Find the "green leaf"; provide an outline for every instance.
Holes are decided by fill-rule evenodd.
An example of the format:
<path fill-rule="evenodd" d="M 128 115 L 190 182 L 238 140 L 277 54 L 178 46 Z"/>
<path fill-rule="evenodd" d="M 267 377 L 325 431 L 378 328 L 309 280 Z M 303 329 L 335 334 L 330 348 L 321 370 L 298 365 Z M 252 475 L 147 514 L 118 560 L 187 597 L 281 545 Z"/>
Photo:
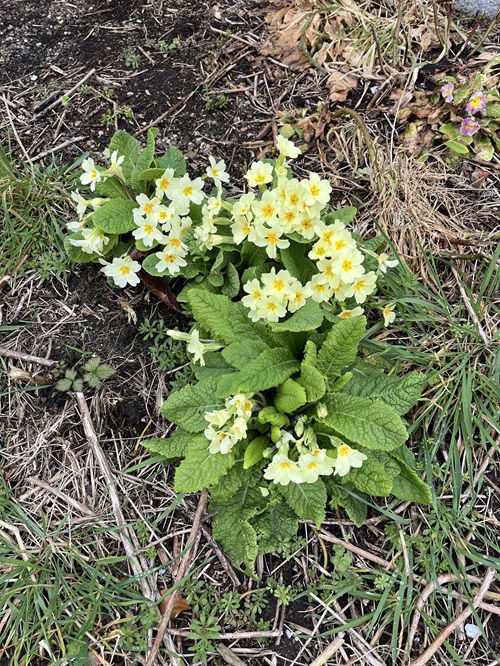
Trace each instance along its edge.
<path fill-rule="evenodd" d="M 201 327 L 209 332 L 214 339 L 227 345 L 236 342 L 251 340 L 261 341 L 269 346 L 274 346 L 276 342 L 274 337 L 263 324 L 251 321 L 248 316 L 248 311 L 240 302 L 234 303 L 226 295 L 216 294 L 200 289 L 190 289 L 187 298 L 193 312 L 194 317 Z"/>
<path fill-rule="evenodd" d="M 390 496 L 393 485 L 393 479 L 386 473 L 384 465 L 375 458 L 369 457 L 359 469 L 351 468 L 345 478 L 352 483 L 359 490 L 373 496 Z"/>
<path fill-rule="evenodd" d="M 450 139 L 454 139 L 461 134 L 457 126 L 452 124 L 453 123 L 445 123 L 447 124 L 443 124 L 439 127 L 439 131 L 444 134 Z"/>
<path fill-rule="evenodd" d="M 297 380 L 305 389 L 307 400 L 309 402 L 317 402 L 323 397 L 326 391 L 326 384 L 322 375 L 316 367 L 303 361 L 301 365 L 301 373 L 299 379 Z"/>
<path fill-rule="evenodd" d="M 270 442 L 267 436 L 259 436 L 252 440 L 247 446 L 244 453 L 244 457 L 243 468 L 246 470 L 253 466 L 262 460 L 264 450 L 269 447 Z"/>
<path fill-rule="evenodd" d="M 220 352 L 208 352 L 204 354 L 205 366 L 194 366 L 193 371 L 197 379 L 201 380 L 207 377 L 218 377 L 224 374 L 233 372 L 233 368 L 225 361 Z"/>
<path fill-rule="evenodd" d="M 259 356 L 249 362 L 244 368 L 238 372 L 226 375 L 220 378 L 216 393 L 218 397 L 223 398 L 240 392 L 247 393 L 253 393 L 266 390 L 280 384 L 297 370 L 300 364 L 296 361 L 288 350 L 280 348 L 264 350 Z"/>
<path fill-rule="evenodd" d="M 406 414 L 419 400 L 423 389 L 427 381 L 426 376 L 418 372 L 412 372 L 402 377 L 387 375 L 366 363 L 360 362 L 353 366 L 351 370 L 353 375 L 348 384 L 343 388 L 343 392 L 353 395 L 373 399 L 379 399 L 386 403 L 399 415 Z"/>
<path fill-rule="evenodd" d="M 225 502 L 235 495 L 244 484 L 247 487 L 253 487 L 257 486 L 260 480 L 260 471 L 256 470 L 246 471 L 243 467 L 241 461 L 237 461 L 229 470 L 215 485 L 210 486 L 209 490 L 211 497 L 214 502 Z"/>
<path fill-rule="evenodd" d="M 304 357 L 303 361 L 305 364 L 312 365 L 316 368 L 317 360 L 317 349 L 316 345 L 312 340 L 308 340 L 305 345 L 304 350 Z"/>
<path fill-rule="evenodd" d="M 115 374 L 115 370 L 109 365 L 105 364 L 100 364 L 96 370 L 95 373 L 99 380 L 103 381 L 109 378 Z"/>
<path fill-rule="evenodd" d="M 257 534 L 258 550 L 260 554 L 271 553 L 278 551 L 284 543 L 296 535 L 298 528 L 298 521 L 296 515 L 287 505 L 273 501 L 267 509 L 255 517 L 252 522 L 254 528 Z"/>
<path fill-rule="evenodd" d="M 485 110 L 486 116 L 490 118 L 499 119 L 500 117 L 500 104 L 493 102 L 491 102 L 486 104 L 486 108 Z"/>
<path fill-rule="evenodd" d="M 277 490 L 284 498 L 286 502 L 293 510 L 299 518 L 313 521 L 318 529 L 325 518 L 325 510 L 327 497 L 324 483 L 319 479 L 313 483 L 304 483 L 298 484 L 292 482 L 285 486 L 278 485 Z"/>
<path fill-rule="evenodd" d="M 280 428 L 284 426 L 289 424 L 289 420 L 287 416 L 277 411 L 275 407 L 271 406 L 267 406 L 260 410 L 258 414 L 258 422 L 264 424 L 268 423 L 273 426 Z"/>
<path fill-rule="evenodd" d="M 258 340 L 248 340 L 250 341 L 233 342 L 222 350 L 222 356 L 229 364 L 239 369 L 243 369 L 250 361 L 254 359 L 263 351 L 270 348 L 266 344 Z"/>
<path fill-rule="evenodd" d="M 139 182 L 139 175 L 150 167 L 154 157 L 155 149 L 155 139 L 159 130 L 156 128 L 150 128 L 147 133 L 146 147 L 139 153 L 136 159 L 135 164 L 130 175 L 130 185 L 133 191 L 138 192 L 142 189 Z"/>
<path fill-rule="evenodd" d="M 224 401 L 219 400 L 215 397 L 215 393 L 219 379 L 219 377 L 208 377 L 193 385 L 189 385 L 169 395 L 169 396 L 162 406 L 160 411 L 163 416 L 172 422 L 191 432 L 200 432 L 207 427 L 207 422 L 204 416 L 205 412 L 224 408 Z"/>
<path fill-rule="evenodd" d="M 331 476 L 327 480 L 327 489 L 331 499 L 328 505 L 335 511 L 339 505 L 344 508 L 348 516 L 354 523 L 357 527 L 361 527 L 367 519 L 367 503 L 353 496 L 350 490 L 355 488 L 349 482 L 343 486 L 338 485 Z"/>
<path fill-rule="evenodd" d="M 164 170 L 168 168 L 174 169 L 174 177 L 182 177 L 186 172 L 186 161 L 181 151 L 174 146 L 170 146 L 167 150 L 165 154 L 156 159 L 156 163 Z"/>
<path fill-rule="evenodd" d="M 117 150 L 119 156 L 123 155 L 125 158 L 121 166 L 124 176 L 128 180 L 135 164 L 139 153 L 141 149 L 141 145 L 138 140 L 123 130 L 117 130 L 110 141 L 109 148 L 110 154 Z"/>
<path fill-rule="evenodd" d="M 280 251 L 280 255 L 282 263 L 292 276 L 296 278 L 303 284 L 309 281 L 317 271 L 316 265 L 306 255 L 306 250 L 308 251 L 310 247 L 304 247 L 303 245 L 292 240 L 289 247 Z"/>
<path fill-rule="evenodd" d="M 324 219 L 326 223 L 333 223 L 338 220 L 347 225 L 354 219 L 357 213 L 357 209 L 352 206 L 347 206 L 341 208 L 326 215 Z"/>
<path fill-rule="evenodd" d="M 264 508 L 266 503 L 260 492 L 246 483 L 238 492 L 229 499 L 223 502 L 211 502 L 209 509 L 217 512 L 212 521 L 212 534 L 215 539 L 220 542 L 225 552 L 236 566 L 243 564 L 250 573 L 253 569 L 253 565 L 258 553 L 257 536 L 254 528 L 250 525 L 249 521 L 256 513 Z"/>
<path fill-rule="evenodd" d="M 96 210 L 92 217 L 95 226 L 107 233 L 116 234 L 120 234 L 128 232 L 136 228 L 133 216 L 133 210 L 137 207 L 136 203 L 125 199 L 112 199 L 104 204 Z"/>
<path fill-rule="evenodd" d="M 290 316 L 287 320 L 277 323 L 271 324 L 271 330 L 276 333 L 281 332 L 299 332 L 315 330 L 320 326 L 323 320 L 323 311 L 319 304 L 309 298 L 301 308 Z"/>
<path fill-rule="evenodd" d="M 351 381 L 353 374 L 352 372 L 346 372 L 331 384 L 330 389 L 331 392 L 339 391 L 342 389 Z"/>
<path fill-rule="evenodd" d="M 155 180 L 160 179 L 164 172 L 164 169 L 158 168 L 148 168 L 141 172 L 138 176 L 138 180 L 147 182 Z"/>
<path fill-rule="evenodd" d="M 307 403 L 306 391 L 299 383 L 290 378 L 289 378 L 277 387 L 276 394 L 274 398 L 274 405 L 281 413 L 292 413 L 302 406 Z"/>
<path fill-rule="evenodd" d="M 332 381 L 342 374 L 342 370 L 353 362 L 356 356 L 359 343 L 362 337 L 366 327 L 366 318 L 363 316 L 348 319 L 344 319 L 333 325 L 328 334 L 321 348 L 318 353 L 317 364 L 317 368 L 328 381 Z"/>
<path fill-rule="evenodd" d="M 55 387 L 55 389 L 61 392 L 66 392 L 70 390 L 73 382 L 73 380 L 69 378 L 65 377 L 65 378 L 60 379 L 56 382 Z"/>
<path fill-rule="evenodd" d="M 223 294 L 227 295 L 229 298 L 233 298 L 237 296 L 240 290 L 240 280 L 238 272 L 234 265 L 232 263 L 228 263 L 225 269 L 224 284 L 221 290 Z"/>
<path fill-rule="evenodd" d="M 204 437 L 200 437 L 193 438 L 186 447 L 185 456 L 177 468 L 175 475 L 174 487 L 177 492 L 194 493 L 217 483 L 228 471 L 233 465 L 235 461 L 233 453 L 222 454 L 218 453 L 213 454 L 209 452 L 210 442 Z"/>
<path fill-rule="evenodd" d="M 462 155 L 469 155 L 469 149 L 463 144 L 455 140 L 449 140 L 444 143 L 445 147 L 446 146 L 451 150 L 456 153 Z"/>
<path fill-rule="evenodd" d="M 403 462 L 398 461 L 401 471 L 400 475 L 394 479 L 393 484 L 392 493 L 401 500 L 430 504 L 432 501 L 432 492 L 428 485 L 423 482 L 416 473 L 416 472 Z"/>
<path fill-rule="evenodd" d="M 488 137 L 484 135 L 476 135 L 474 138 L 474 149 L 477 158 L 488 162 L 492 160 L 495 152 L 494 146 L 493 145 Z"/>
<path fill-rule="evenodd" d="M 326 396 L 324 401 L 328 410 L 328 416 L 322 421 L 336 432 L 341 437 L 370 449 L 387 450 L 395 449 L 403 444 L 408 436 L 405 426 L 402 420 L 390 407 L 380 400 L 372 400 L 342 393 L 333 393 Z"/>
<path fill-rule="evenodd" d="M 180 458 L 185 456 L 188 445 L 194 440 L 198 440 L 200 447 L 202 443 L 205 445 L 207 440 L 203 435 L 196 435 L 179 429 L 167 438 L 154 438 L 140 442 L 144 447 L 153 452 L 164 456 L 169 459 L 176 458 Z"/>
<path fill-rule="evenodd" d="M 101 362 L 101 358 L 99 356 L 95 356 L 87 360 L 87 362 L 83 365 L 83 369 L 87 371 L 95 371 L 99 366 Z"/>
<path fill-rule="evenodd" d="M 113 176 L 100 181 L 99 183 L 96 183 L 96 195 L 112 198 L 126 199 L 128 195 L 127 196 L 127 191 L 124 185 L 118 178 Z"/>

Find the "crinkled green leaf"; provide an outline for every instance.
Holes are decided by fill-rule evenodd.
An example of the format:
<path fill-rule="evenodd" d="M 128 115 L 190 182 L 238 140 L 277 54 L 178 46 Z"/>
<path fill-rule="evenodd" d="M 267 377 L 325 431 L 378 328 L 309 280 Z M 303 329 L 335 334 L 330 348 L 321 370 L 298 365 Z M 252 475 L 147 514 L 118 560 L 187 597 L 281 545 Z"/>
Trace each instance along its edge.
<path fill-rule="evenodd" d="M 305 388 L 291 378 L 288 378 L 281 384 L 277 388 L 274 400 L 274 405 L 281 413 L 291 413 L 306 404 L 307 398 Z"/>
<path fill-rule="evenodd" d="M 384 464 L 378 460 L 375 456 L 370 455 L 370 452 L 366 452 L 369 457 L 363 463 L 362 468 L 351 468 L 345 478 L 355 486 L 359 490 L 373 496 L 387 496 L 391 494 L 393 483 L 393 478 L 388 475 Z"/>
<path fill-rule="evenodd" d="M 161 408 L 162 415 L 170 421 L 191 432 L 200 432 L 206 428 L 208 424 L 204 416 L 205 412 L 224 408 L 224 401 L 217 398 L 215 394 L 219 377 L 207 377 L 196 384 L 187 386 L 171 394 L 164 403 Z"/>
<path fill-rule="evenodd" d="M 201 327 L 209 332 L 215 340 L 228 345 L 232 343 L 250 340 L 258 340 L 272 347 L 276 342 L 274 337 L 263 324 L 251 321 L 248 316 L 248 311 L 240 302 L 234 303 L 225 295 L 211 293 L 205 290 L 191 289 L 188 294 L 187 298 L 193 312 L 194 317 Z"/>
<path fill-rule="evenodd" d="M 301 365 L 301 374 L 297 381 L 304 387 L 308 403 L 309 402 L 316 402 L 322 398 L 326 391 L 326 384 L 322 375 L 317 368 L 303 361 Z"/>
<path fill-rule="evenodd" d="M 316 265 L 305 255 L 309 248 L 292 240 L 289 247 L 280 251 L 280 255 L 282 263 L 292 276 L 298 279 L 304 286 L 317 271 Z"/>
<path fill-rule="evenodd" d="M 116 177 L 107 177 L 96 184 L 96 197 L 104 197 L 126 199 L 127 197 L 127 191 L 123 183 Z"/>
<path fill-rule="evenodd" d="M 317 360 L 317 349 L 316 345 L 312 340 L 308 340 L 305 345 L 304 350 L 304 356 L 303 363 L 311 365 L 316 366 Z"/>
<path fill-rule="evenodd" d="M 317 367 L 327 381 L 332 381 L 342 374 L 342 370 L 353 362 L 356 356 L 359 343 L 366 327 L 366 318 L 361 316 L 342 320 L 332 326 L 318 353 L 317 363 Z"/>
<path fill-rule="evenodd" d="M 164 170 L 168 168 L 174 169 L 174 177 L 182 177 L 186 172 L 186 161 L 181 151 L 174 146 L 170 146 L 167 150 L 165 154 L 156 159 L 156 163 Z"/>
<path fill-rule="evenodd" d="M 298 310 L 287 319 L 277 323 L 271 324 L 271 330 L 276 333 L 287 332 L 301 332 L 314 330 L 321 326 L 323 319 L 323 311 L 319 304 L 310 299 Z"/>
<path fill-rule="evenodd" d="M 226 502 L 237 493 L 242 486 L 251 487 L 257 486 L 261 475 L 259 470 L 245 470 L 241 462 L 237 461 L 221 479 L 214 485 L 209 488 L 211 497 L 214 502 Z"/>
<path fill-rule="evenodd" d="M 352 372 L 346 372 L 331 384 L 330 389 L 331 392 L 339 391 L 345 387 L 352 379 Z"/>
<path fill-rule="evenodd" d="M 136 203 L 126 199 L 112 199 L 105 203 L 95 211 L 92 217 L 94 225 L 106 233 L 115 234 L 120 234 L 128 232 L 136 228 L 133 216 L 133 210 L 137 207 Z"/>
<path fill-rule="evenodd" d="M 349 517 L 357 527 L 361 527 L 367 519 L 367 503 L 356 497 L 349 491 L 353 489 L 356 494 L 360 494 L 358 490 L 348 483 L 342 486 L 337 483 L 331 476 L 327 480 L 327 488 L 328 494 L 331 498 L 329 505 L 334 511 L 339 506 L 343 507 Z"/>
<path fill-rule="evenodd" d="M 279 412 L 272 406 L 268 406 L 260 410 L 258 414 L 258 421 L 263 424 L 268 423 L 273 426 L 280 428 L 284 426 L 289 424 L 289 420 L 287 416 Z"/>
<path fill-rule="evenodd" d="M 491 118 L 498 119 L 500 118 L 500 104 L 493 102 L 489 102 L 491 103 L 487 103 L 485 112 L 487 117 Z"/>
<path fill-rule="evenodd" d="M 133 168 L 130 174 L 129 182 L 131 187 L 134 192 L 139 192 L 141 188 L 139 180 L 139 175 L 149 168 L 154 159 L 155 147 L 155 138 L 159 130 L 156 128 L 150 128 L 147 133 L 146 147 L 138 154 Z"/>
<path fill-rule="evenodd" d="M 240 280 L 238 272 L 234 265 L 232 263 L 228 263 L 225 269 L 224 279 L 224 283 L 221 292 L 231 298 L 235 298 L 238 294 L 240 290 Z"/>
<path fill-rule="evenodd" d="M 246 470 L 250 468 L 262 460 L 264 450 L 270 446 L 269 437 L 261 435 L 251 440 L 245 449 L 243 467 Z"/>
<path fill-rule="evenodd" d="M 276 487 L 278 491 L 284 498 L 286 502 L 293 510 L 299 518 L 310 520 L 314 522 L 318 528 L 325 519 L 325 510 L 327 497 L 325 485 L 320 478 L 314 483 L 302 483 L 300 484 L 292 482 L 285 486 L 277 485 Z"/>
<path fill-rule="evenodd" d="M 139 141 L 124 130 L 117 130 L 114 134 L 110 141 L 109 148 L 110 155 L 115 151 L 117 151 L 119 156 L 123 155 L 125 159 L 121 165 L 121 168 L 126 180 L 129 180 L 132 170 L 136 163 L 140 151 L 142 147 Z"/>
<path fill-rule="evenodd" d="M 240 392 L 247 393 L 253 393 L 266 390 L 280 384 L 297 370 L 300 364 L 296 361 L 288 350 L 280 348 L 264 350 L 259 356 L 252 360 L 241 371 L 222 376 L 219 381 L 216 394 L 221 399 Z"/>
<path fill-rule="evenodd" d="M 462 143 L 458 141 L 454 140 L 449 140 L 444 143 L 444 145 L 454 152 L 461 155 L 469 155 L 469 149 Z"/>
<path fill-rule="evenodd" d="M 235 368 L 242 369 L 252 360 L 256 358 L 261 352 L 270 348 L 266 344 L 259 340 L 250 340 L 246 341 L 233 342 L 223 349 L 221 353 L 225 360 Z"/>
<path fill-rule="evenodd" d="M 200 444 L 206 444 L 206 438 L 202 435 L 198 435 L 179 429 L 167 438 L 154 438 L 147 440 L 141 441 L 141 444 L 149 450 L 169 458 L 179 458 L 185 455 L 187 447 L 193 440 L 197 439 Z"/>
<path fill-rule="evenodd" d="M 233 368 L 228 364 L 219 352 L 208 352 L 204 354 L 205 365 L 203 366 L 196 365 L 192 368 L 196 378 L 199 380 L 209 377 L 216 377 L 233 372 Z"/>
<path fill-rule="evenodd" d="M 228 471 L 233 465 L 235 461 L 233 453 L 222 454 L 218 453 L 213 454 L 209 452 L 210 442 L 204 437 L 199 436 L 192 439 L 188 444 L 185 451 L 185 457 L 178 466 L 175 474 L 174 487 L 177 492 L 194 493 L 217 483 Z"/>
<path fill-rule="evenodd" d="M 257 534 L 258 550 L 260 554 L 270 553 L 278 551 L 284 542 L 292 538 L 296 535 L 298 528 L 298 520 L 294 512 L 287 505 L 276 501 L 271 502 L 267 509 L 258 515 L 252 520 L 252 524 Z"/>
<path fill-rule="evenodd" d="M 355 218 L 357 211 L 355 207 L 351 206 L 347 206 L 341 208 L 326 215 L 324 219 L 327 223 L 331 224 L 338 220 L 347 225 Z"/>
<path fill-rule="evenodd" d="M 425 504 L 430 504 L 432 500 L 431 488 L 421 480 L 416 472 L 403 462 L 398 461 L 401 471 L 400 475 L 393 480 L 392 493 L 401 500 L 418 502 Z"/>
<path fill-rule="evenodd" d="M 266 502 L 258 489 L 245 484 L 235 495 L 223 502 L 212 502 L 209 510 L 217 512 L 212 521 L 212 534 L 215 539 L 220 542 L 225 552 L 236 566 L 243 564 L 247 571 L 251 572 L 258 553 L 256 532 L 248 520 L 258 512 L 265 508 Z"/>
<path fill-rule="evenodd" d="M 324 400 L 328 410 L 328 416 L 321 421 L 329 426 L 341 437 L 370 449 L 381 450 L 391 450 L 403 445 L 408 436 L 404 423 L 398 415 L 386 404 L 379 400 L 372 400 L 342 393 L 333 393 L 326 396 Z"/>
<path fill-rule="evenodd" d="M 147 182 L 160 179 L 164 173 L 164 169 L 158 168 L 148 168 L 138 174 L 138 180 L 141 181 L 147 181 Z"/>
<path fill-rule="evenodd" d="M 351 368 L 352 378 L 347 385 L 343 388 L 343 392 L 357 396 L 381 400 L 387 404 L 399 415 L 406 414 L 419 400 L 423 389 L 427 381 L 426 376 L 419 372 L 411 372 L 402 377 L 388 375 L 364 362 L 359 362 Z"/>

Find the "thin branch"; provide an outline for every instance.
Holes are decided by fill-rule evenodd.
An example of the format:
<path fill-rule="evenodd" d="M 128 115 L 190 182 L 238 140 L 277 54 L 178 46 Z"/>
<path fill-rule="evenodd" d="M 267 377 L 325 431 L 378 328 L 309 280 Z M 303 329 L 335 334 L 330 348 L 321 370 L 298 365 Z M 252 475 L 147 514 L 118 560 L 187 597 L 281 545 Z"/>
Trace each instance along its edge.
<path fill-rule="evenodd" d="M 28 363 L 32 363 L 46 367 L 52 367 L 57 365 L 57 361 L 39 357 L 9 349 L 2 346 L 0 346 L 0 356 L 5 356 L 5 357 L 24 361 Z"/>
<path fill-rule="evenodd" d="M 446 627 L 424 652 L 415 660 L 408 666 L 423 666 L 429 662 L 447 639 L 454 631 L 462 627 L 464 623 L 470 616 L 478 607 L 492 583 L 495 577 L 495 570 L 492 568 L 488 568 L 482 584 L 479 590 L 472 601 L 472 606 L 470 606 L 461 613 L 450 623 Z"/>
<path fill-rule="evenodd" d="M 473 321 L 476 326 L 481 337 L 487 346 L 491 341 L 491 340 L 482 327 L 469 299 L 469 298 L 460 280 L 457 272 L 455 268 L 451 265 L 451 269 L 457 281 L 458 286 L 464 302 L 467 309 Z"/>
<path fill-rule="evenodd" d="M 83 393 L 76 391 L 76 399 L 80 413 L 85 434 L 93 454 L 105 479 L 111 501 L 113 511 L 125 552 L 130 562 L 134 574 L 138 579 L 143 595 L 147 598 L 153 600 L 155 597 L 155 592 L 144 576 L 144 572 L 136 555 L 132 540 L 130 535 L 131 529 L 126 523 L 121 507 L 114 476 L 107 458 L 100 444 L 93 426 L 87 403 Z"/>
<path fill-rule="evenodd" d="M 91 77 L 95 72 L 95 68 L 92 68 L 89 72 L 70 89 L 64 93 L 52 103 L 50 104 L 37 114 L 33 116 L 33 120 L 38 119 L 54 108 L 62 103 L 64 98 L 70 97 L 73 93 Z"/>
<path fill-rule="evenodd" d="M 201 525 L 201 521 L 206 508 L 208 492 L 205 488 L 201 494 L 196 512 L 193 521 L 191 530 L 186 545 L 186 551 L 178 567 L 174 585 L 179 583 L 184 577 L 188 571 L 193 555 L 193 546 L 196 540 Z M 174 590 L 170 596 L 165 601 L 165 609 L 163 613 L 161 622 L 158 628 L 154 643 L 146 662 L 146 666 L 153 666 L 168 626 L 177 596 L 178 596 L 178 590 Z"/>

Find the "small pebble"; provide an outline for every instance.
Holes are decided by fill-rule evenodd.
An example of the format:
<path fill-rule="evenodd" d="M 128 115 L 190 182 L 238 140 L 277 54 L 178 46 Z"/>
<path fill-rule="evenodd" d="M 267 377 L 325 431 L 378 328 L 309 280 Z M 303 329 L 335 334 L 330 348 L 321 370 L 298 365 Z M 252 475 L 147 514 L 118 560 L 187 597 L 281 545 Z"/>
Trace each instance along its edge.
<path fill-rule="evenodd" d="M 477 638 L 480 634 L 480 630 L 478 626 L 474 624 L 469 623 L 464 626 L 466 636 L 471 639 L 473 639 Z"/>

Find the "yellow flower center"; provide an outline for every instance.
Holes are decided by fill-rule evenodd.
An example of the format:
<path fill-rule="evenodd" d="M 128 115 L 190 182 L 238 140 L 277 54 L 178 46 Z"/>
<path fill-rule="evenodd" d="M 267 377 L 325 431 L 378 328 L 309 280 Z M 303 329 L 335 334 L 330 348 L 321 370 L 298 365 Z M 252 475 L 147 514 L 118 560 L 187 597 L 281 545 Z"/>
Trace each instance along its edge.
<path fill-rule="evenodd" d="M 175 254 L 165 253 L 164 256 L 164 262 L 167 263 L 174 263 L 176 259 L 176 255 Z"/>
<path fill-rule="evenodd" d="M 92 171 L 91 169 L 91 174 L 90 174 L 92 179 L 96 179 L 97 177 L 97 172 L 94 168 Z"/>
<path fill-rule="evenodd" d="M 131 270 L 129 266 L 125 265 L 124 266 L 120 266 L 119 269 L 118 269 L 121 274 L 125 276 L 130 274 L 131 272 Z"/>
<path fill-rule="evenodd" d="M 351 260 L 347 259 L 345 259 L 342 263 L 342 269 L 344 272 L 348 272 L 352 270 L 353 268 L 353 263 Z"/>
<path fill-rule="evenodd" d="M 312 461 L 307 465 L 307 469 L 309 470 L 313 470 L 319 465 L 316 462 Z"/>
<path fill-rule="evenodd" d="M 334 276 L 334 273 L 331 265 L 330 264 L 326 266 L 325 271 L 324 271 L 327 276 L 332 277 Z"/>
<path fill-rule="evenodd" d="M 355 285 L 354 287 L 357 292 L 361 291 L 366 288 L 366 284 L 365 280 L 359 280 Z"/>
<path fill-rule="evenodd" d="M 312 227 L 312 223 L 310 219 L 308 218 L 307 218 L 301 221 L 301 227 L 305 230 L 307 231 L 308 230 Z"/>
<path fill-rule="evenodd" d="M 159 214 L 159 219 L 163 220 L 167 220 L 169 218 L 169 214 L 164 211 L 161 211 Z"/>
<path fill-rule="evenodd" d="M 294 298 L 294 302 L 297 303 L 301 302 L 303 300 L 303 296 L 302 292 L 296 290 Z"/>
<path fill-rule="evenodd" d="M 278 291 L 282 291 L 285 287 L 285 283 L 284 281 L 280 279 L 276 279 L 273 283 L 273 288 Z"/>
<path fill-rule="evenodd" d="M 243 233 L 247 235 L 250 233 L 251 229 L 250 225 L 247 223 L 245 223 L 242 228 L 242 233 Z"/>
<path fill-rule="evenodd" d="M 258 300 L 261 296 L 261 291 L 257 289 L 255 289 L 254 291 L 253 289 L 252 295 L 255 300 Z"/>
<path fill-rule="evenodd" d="M 262 184 L 265 182 L 266 178 L 266 176 L 264 172 L 260 172 L 262 173 L 257 174 L 254 179 L 257 184 Z"/>
<path fill-rule="evenodd" d="M 169 240 L 169 244 L 173 247 L 177 247 L 177 248 L 181 247 L 181 243 L 180 239 L 176 238 L 172 238 Z"/>
<path fill-rule="evenodd" d="M 269 244 L 271 245 L 275 245 L 278 241 L 278 235 L 275 233 L 270 233 L 266 235 L 266 239 Z"/>
<path fill-rule="evenodd" d="M 271 302 L 267 303 L 267 309 L 272 312 L 274 312 L 277 310 L 277 306 L 274 302 Z"/>
<path fill-rule="evenodd" d="M 290 202 L 292 206 L 296 206 L 299 202 L 299 196 L 296 192 L 292 192 L 290 195 Z"/>
<path fill-rule="evenodd" d="M 315 252 L 317 256 L 324 256 L 326 253 L 326 249 L 324 246 L 320 246 L 316 248 Z"/>
<path fill-rule="evenodd" d="M 326 285 L 319 283 L 318 283 L 314 285 L 315 290 L 319 293 L 323 292 L 325 290 L 326 286 Z"/>
<path fill-rule="evenodd" d="M 218 178 L 219 174 L 218 170 L 214 169 L 212 169 L 212 174 L 214 178 Z"/>
<path fill-rule="evenodd" d="M 344 444 L 340 446 L 338 450 L 338 455 L 343 457 L 349 455 L 350 451 L 351 453 L 351 448 L 347 445 Z"/>
<path fill-rule="evenodd" d="M 345 240 L 341 239 L 340 239 L 336 241 L 335 240 L 334 247 L 336 251 L 338 251 L 342 249 L 347 245 Z"/>
<path fill-rule="evenodd" d="M 286 469 L 290 468 L 291 465 L 290 462 L 283 462 L 278 466 L 282 469 Z"/>
<path fill-rule="evenodd" d="M 268 218 L 273 217 L 275 213 L 275 208 L 270 204 L 266 204 L 266 205 L 262 207 L 262 213 L 263 217 Z"/>
<path fill-rule="evenodd" d="M 320 188 L 316 185 L 311 185 L 309 188 L 310 194 L 314 197 L 318 196 L 321 192 Z"/>
<path fill-rule="evenodd" d="M 342 312 L 339 316 L 339 318 L 345 319 L 353 317 L 350 311 L 344 311 L 346 312 Z"/>
<path fill-rule="evenodd" d="M 251 410 L 252 406 L 252 403 L 249 401 L 245 401 L 245 402 L 242 407 L 243 411 L 247 412 Z"/>
<path fill-rule="evenodd" d="M 145 233 L 147 234 L 151 234 L 154 232 L 154 228 L 153 226 L 149 224 L 145 224 L 143 227 Z"/>
<path fill-rule="evenodd" d="M 154 206 L 153 204 L 148 202 L 149 203 L 145 203 L 143 207 L 144 212 L 149 215 L 150 214 L 153 212 Z"/>
<path fill-rule="evenodd" d="M 331 237 L 333 233 L 333 231 L 327 231 L 323 233 L 322 239 L 324 242 L 329 244 L 331 240 Z"/>
<path fill-rule="evenodd" d="M 188 197 L 192 195 L 193 193 L 193 187 L 189 185 L 185 187 L 184 187 L 182 191 L 183 195 L 186 197 Z"/>
<path fill-rule="evenodd" d="M 160 189 L 167 189 L 169 186 L 171 181 L 170 180 L 166 178 L 162 178 L 160 181 Z"/>

